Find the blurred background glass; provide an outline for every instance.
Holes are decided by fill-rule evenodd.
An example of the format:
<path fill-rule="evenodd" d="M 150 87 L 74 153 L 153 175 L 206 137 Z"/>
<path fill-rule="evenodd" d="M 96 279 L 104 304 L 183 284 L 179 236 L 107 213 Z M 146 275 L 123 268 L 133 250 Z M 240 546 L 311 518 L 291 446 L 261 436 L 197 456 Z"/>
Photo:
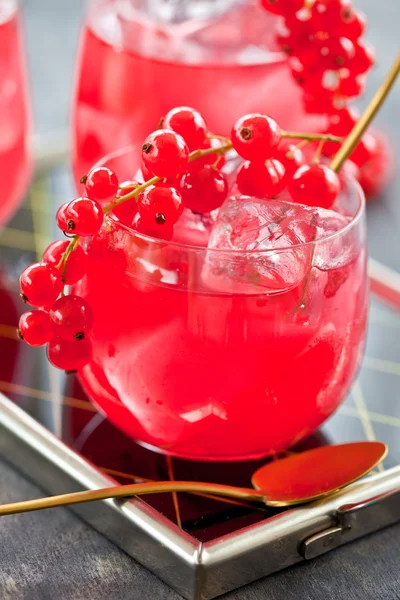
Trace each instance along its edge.
<path fill-rule="evenodd" d="M 13 0 L 0 0 L 0 176 L 1 186 L 0 209 L 0 228 L 10 216 L 21 199 L 26 187 L 30 169 L 29 135 L 30 129 L 30 117 L 28 105 L 28 93 L 26 82 L 25 60 L 22 37 L 20 27 L 20 18 L 17 1 Z"/>
<path fill-rule="evenodd" d="M 34 110 L 37 155 L 41 161 L 56 160 L 61 155 L 67 156 L 67 147 L 70 143 L 74 75 L 80 63 L 82 73 L 83 57 L 81 46 L 81 59 L 78 64 L 77 49 L 84 22 L 83 17 L 89 3 L 93 14 L 100 14 L 98 9 L 111 0 L 93 0 L 87 4 L 81 0 L 21 0 Z M 382 80 L 398 49 L 398 37 L 397 30 L 400 14 L 400 7 L 397 2 L 378 3 L 374 0 L 355 0 L 355 5 L 366 13 L 369 24 L 367 38 L 377 49 L 377 64 L 368 78 L 367 93 L 359 105 L 363 106 Z M 393 242 L 400 227 L 400 208 L 397 199 L 400 193 L 400 179 L 396 178 L 385 199 L 370 205 L 368 218 L 373 224 L 369 231 L 369 242 L 372 255 L 400 271 L 400 253 L 393 250 Z M 395 132 L 399 118 L 398 109 L 400 102 L 400 86 L 396 86 L 377 120 L 379 127 L 391 134 L 397 157 L 400 146 L 400 137 Z M 125 117 L 137 122 L 137 101 L 132 96 L 132 105 L 124 104 Z M 88 77 L 94 68 L 100 69 L 105 82 L 105 65 L 92 65 L 86 60 L 85 66 Z M 134 96 L 144 93 L 139 86 Z M 181 6 L 187 3 L 167 2 Z M 110 89 L 118 91 L 110 82 Z M 163 90 L 158 90 L 159 97 Z"/>

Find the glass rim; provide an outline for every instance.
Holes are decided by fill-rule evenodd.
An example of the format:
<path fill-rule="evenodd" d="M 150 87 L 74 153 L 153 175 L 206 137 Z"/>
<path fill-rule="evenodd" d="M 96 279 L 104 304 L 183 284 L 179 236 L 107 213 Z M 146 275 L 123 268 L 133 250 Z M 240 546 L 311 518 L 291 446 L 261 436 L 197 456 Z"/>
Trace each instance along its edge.
<path fill-rule="evenodd" d="M 256 255 L 282 252 L 315 246 L 323 243 L 327 243 L 347 233 L 354 227 L 358 225 L 365 213 L 366 201 L 364 192 L 358 180 L 352 175 L 346 174 L 346 183 L 350 183 L 354 188 L 354 193 L 356 193 L 359 199 L 359 205 L 355 214 L 347 224 L 342 228 L 322 238 L 288 246 L 276 248 L 258 249 L 208 248 L 208 246 L 201 246 L 157 238 L 142 233 L 126 225 L 110 214 L 105 215 L 105 218 L 111 220 L 119 226 L 127 231 L 133 236 L 143 240 L 148 243 L 163 244 L 190 251 L 206 251 L 212 253 L 247 255 L 249 254 Z M 125 154 L 132 151 L 136 148 L 140 148 L 140 144 L 131 144 L 110 153 L 104 156 L 93 165 L 92 169 L 101 166 L 106 166 L 107 162 L 117 159 Z"/>

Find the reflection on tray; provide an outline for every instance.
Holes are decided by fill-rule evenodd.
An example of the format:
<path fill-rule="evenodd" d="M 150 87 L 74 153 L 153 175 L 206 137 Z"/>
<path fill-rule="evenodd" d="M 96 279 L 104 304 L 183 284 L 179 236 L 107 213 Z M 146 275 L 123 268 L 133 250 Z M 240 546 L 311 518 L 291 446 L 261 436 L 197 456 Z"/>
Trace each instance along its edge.
<path fill-rule="evenodd" d="M 44 350 L 31 349 L 17 340 L 15 330 L 19 315 L 24 309 L 17 292 L 17 277 L 22 268 L 43 251 L 54 232 L 49 230 L 52 210 L 49 191 L 53 186 L 60 191 L 66 188 L 65 174 L 61 170 L 36 181 L 29 198 L 6 230 L 0 234 L 0 384 L 0 390 L 74 449 L 121 483 L 146 480 L 191 479 L 249 486 L 251 474 L 263 461 L 247 463 L 195 463 L 169 458 L 141 447 L 117 430 L 90 404 L 75 377 L 62 375 L 47 364 Z M 350 396 L 332 419 L 316 434 L 302 444 L 300 449 L 332 442 L 342 442 L 364 439 L 380 439 L 389 445 L 389 455 L 384 466 L 392 466 L 400 462 L 400 446 L 398 435 L 400 424 L 400 346 L 397 341 L 400 328 L 400 315 L 374 302 L 371 309 L 368 341 L 362 370 Z M 277 511 L 232 500 L 219 499 L 193 494 L 163 494 L 144 497 L 144 500 L 201 541 L 207 541 L 271 517 Z M 54 198 L 55 206 L 59 205 L 62 198 Z"/>

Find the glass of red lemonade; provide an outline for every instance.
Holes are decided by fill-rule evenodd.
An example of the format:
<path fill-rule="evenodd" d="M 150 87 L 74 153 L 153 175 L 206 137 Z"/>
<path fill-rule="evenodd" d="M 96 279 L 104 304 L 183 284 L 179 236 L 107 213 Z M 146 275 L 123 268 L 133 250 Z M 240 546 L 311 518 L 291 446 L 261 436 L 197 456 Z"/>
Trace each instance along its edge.
<path fill-rule="evenodd" d="M 351 179 L 344 180 L 337 211 L 306 207 L 281 200 L 261 200 L 243 197 L 228 198 L 216 217 L 196 215 L 185 209 L 171 241 L 150 238 L 123 224 L 112 212 L 106 219 L 100 232 L 88 242 L 88 273 L 72 290 L 87 300 L 94 311 L 93 356 L 79 377 L 90 398 L 112 423 L 141 444 L 178 457 L 200 460 L 232 460 L 253 459 L 283 450 L 311 433 L 335 411 L 347 395 L 358 368 L 363 348 L 367 311 L 366 244 L 363 194 L 358 184 Z M 100 162 L 115 171 L 120 181 L 131 179 L 139 166 L 140 149 L 133 145 L 109 155 Z"/>
<path fill-rule="evenodd" d="M 22 37 L 19 6 L 17 0 L 0 0 L 0 182 L 1 186 L 0 209 L 0 229 L 11 216 L 16 209 L 27 186 L 31 170 L 31 156 L 29 144 L 30 125 L 30 115 Z"/>

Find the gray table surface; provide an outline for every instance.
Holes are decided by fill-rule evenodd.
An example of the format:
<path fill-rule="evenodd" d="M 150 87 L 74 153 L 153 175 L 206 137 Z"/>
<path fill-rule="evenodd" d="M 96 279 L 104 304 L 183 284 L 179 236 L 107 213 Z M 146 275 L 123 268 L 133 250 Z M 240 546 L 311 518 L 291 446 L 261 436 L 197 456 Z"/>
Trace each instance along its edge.
<path fill-rule="evenodd" d="M 179 596 L 154 576 L 65 509 L 54 509 L 47 512 L 6 517 L 0 520 L 0 599 L 5 600 L 115 600 L 178 600 Z M 314 560 L 287 570 L 224 596 L 228 600 L 339 600 L 394 600 L 400 598 L 400 524 Z M 83 2 L 79 0 L 23 0 L 26 32 L 37 130 L 42 133 L 67 127 L 73 62 Z M 369 93 L 377 86 L 399 48 L 400 0 L 359 0 L 355 3 L 368 13 L 370 21 L 370 38 L 379 50 L 379 65 L 370 80 Z M 396 179 L 385 197 L 369 209 L 370 249 L 374 257 L 400 270 L 399 246 L 387 232 L 400 231 L 400 210 L 399 205 L 400 177 Z M 41 491 L 0 460 L 0 503 L 41 496 Z M 400 89 L 398 85 L 378 119 L 380 126 L 390 131 L 395 145 L 400 150 L 400 121 L 399 117 Z"/>

